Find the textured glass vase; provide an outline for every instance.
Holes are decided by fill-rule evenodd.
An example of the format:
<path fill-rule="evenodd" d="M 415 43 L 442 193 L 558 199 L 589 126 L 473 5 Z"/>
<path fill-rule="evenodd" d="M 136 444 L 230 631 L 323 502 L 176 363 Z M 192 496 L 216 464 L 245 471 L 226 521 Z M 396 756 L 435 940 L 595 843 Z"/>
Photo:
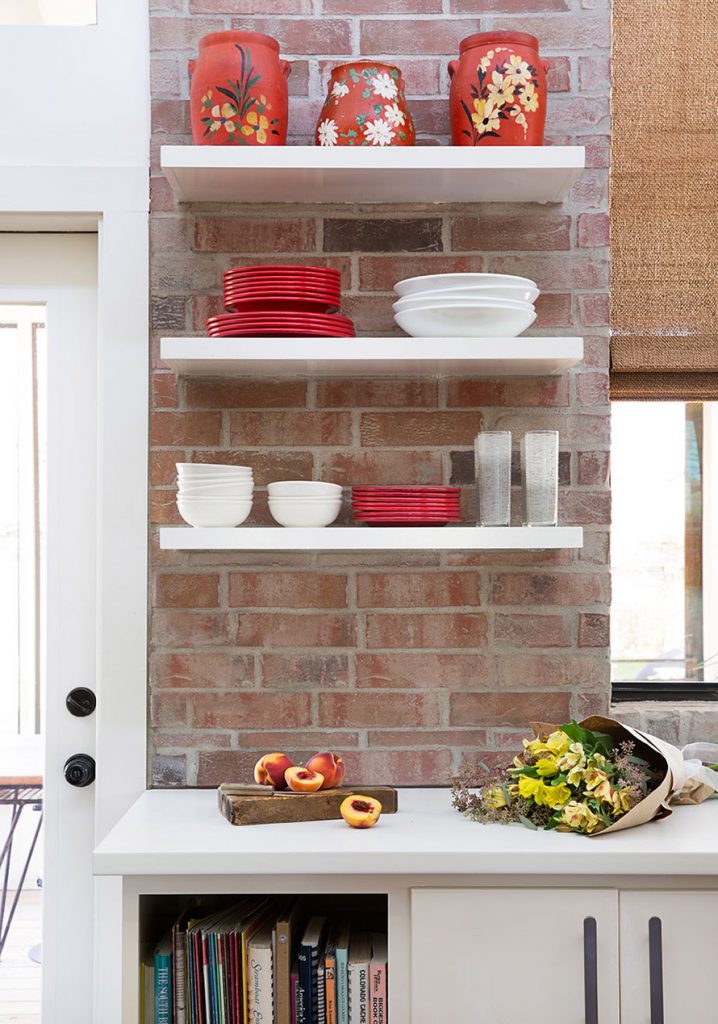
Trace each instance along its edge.
<path fill-rule="evenodd" d="M 555 431 L 529 431 L 523 438 L 521 446 L 522 481 L 525 526 L 556 526 L 557 520 L 559 433 Z"/>
<path fill-rule="evenodd" d="M 511 470 L 511 433 L 507 431 L 486 432 L 478 433 L 475 442 L 475 471 L 477 494 L 477 523 L 481 526 L 510 526 Z"/>

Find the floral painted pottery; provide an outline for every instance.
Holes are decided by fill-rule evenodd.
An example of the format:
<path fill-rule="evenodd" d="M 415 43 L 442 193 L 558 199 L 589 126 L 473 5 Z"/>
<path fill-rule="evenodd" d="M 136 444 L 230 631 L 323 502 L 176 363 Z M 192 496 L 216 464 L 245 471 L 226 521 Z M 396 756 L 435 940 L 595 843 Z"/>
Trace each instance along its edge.
<path fill-rule="evenodd" d="M 404 83 L 400 70 L 394 66 L 368 61 L 358 61 L 336 67 L 332 70 L 328 87 L 328 94 L 320 115 L 316 131 L 316 144 L 322 146 L 407 146 L 415 144 L 415 129 L 404 95 Z"/>
<path fill-rule="evenodd" d="M 193 142 L 199 145 L 285 145 L 287 132 L 288 97 L 287 78 L 291 69 L 290 63 L 279 58 L 279 43 L 272 37 L 258 33 L 239 31 L 224 31 L 205 36 L 200 42 L 198 59 L 189 61 L 191 80 L 190 102 Z"/>
<path fill-rule="evenodd" d="M 452 139 L 454 145 L 542 145 L 546 113 L 546 74 L 549 64 L 539 58 L 537 38 L 529 34 L 497 31 L 480 33 L 465 38 L 460 45 L 460 59 L 449 61 L 449 72 L 451 77 L 450 104 Z"/>

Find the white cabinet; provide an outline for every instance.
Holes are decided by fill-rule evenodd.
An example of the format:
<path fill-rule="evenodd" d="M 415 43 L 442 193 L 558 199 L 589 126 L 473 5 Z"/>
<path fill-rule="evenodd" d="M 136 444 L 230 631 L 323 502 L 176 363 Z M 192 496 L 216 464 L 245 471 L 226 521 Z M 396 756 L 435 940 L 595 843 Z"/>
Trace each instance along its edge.
<path fill-rule="evenodd" d="M 411 896 L 411 935 L 412 979 L 411 1024 L 512 1024 L 545 1016 L 553 1024 L 619 1024 L 618 894 L 615 890 L 567 889 L 471 889 L 413 889 Z"/>
<path fill-rule="evenodd" d="M 621 892 L 620 898 L 621 996 L 622 1024 L 715 1024 L 718 1018 L 718 891 L 651 891 L 647 892 Z"/>

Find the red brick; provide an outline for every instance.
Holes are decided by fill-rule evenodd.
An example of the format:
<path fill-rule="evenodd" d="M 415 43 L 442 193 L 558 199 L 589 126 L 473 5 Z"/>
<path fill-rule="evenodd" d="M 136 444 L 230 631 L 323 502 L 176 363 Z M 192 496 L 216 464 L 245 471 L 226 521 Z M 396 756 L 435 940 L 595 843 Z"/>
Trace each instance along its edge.
<path fill-rule="evenodd" d="M 312 218 L 289 217 L 284 215 L 275 220 L 264 218 L 246 218 L 234 216 L 198 215 L 195 220 L 194 249 L 201 252 L 235 253 L 240 252 L 291 252 L 313 250 L 315 242 L 315 222 Z"/>
<path fill-rule="evenodd" d="M 575 375 L 576 396 L 580 405 L 588 407 L 593 406 L 606 406 L 609 401 L 609 378 L 608 373 L 581 372 Z"/>
<path fill-rule="evenodd" d="M 156 655 L 153 660 L 153 678 L 155 686 L 173 688 L 196 688 L 233 689 L 239 686 L 252 686 L 254 681 L 254 658 L 250 655 L 238 655 L 230 653 L 205 651 L 196 653 L 186 652 Z"/>
<path fill-rule="evenodd" d="M 538 281 L 541 288 L 555 290 L 587 289 L 607 287 L 609 283 L 609 264 L 607 260 L 599 258 L 595 253 L 574 250 L 570 253 L 520 254 L 509 256 L 496 256 L 492 258 L 490 269 L 498 273 L 512 273 Z"/>
<path fill-rule="evenodd" d="M 579 647 L 607 647 L 610 642 L 609 616 L 605 614 L 591 613 L 580 613 L 579 618 Z"/>
<path fill-rule="evenodd" d="M 150 208 L 153 213 L 160 212 L 166 212 L 176 210 L 176 205 L 175 198 L 168 181 L 165 177 L 152 176 L 150 182 Z"/>
<path fill-rule="evenodd" d="M 155 17 L 150 18 L 150 38 L 152 51 L 191 50 L 193 54 L 197 52 L 199 42 L 202 37 L 213 32 L 222 31 L 225 27 L 224 22 L 221 18 Z"/>
<path fill-rule="evenodd" d="M 367 451 L 353 452 L 329 452 L 320 456 L 318 478 L 340 484 L 356 486 L 439 485 L 443 483 L 441 456 L 439 452 L 429 450 L 418 452 Z"/>
<path fill-rule="evenodd" d="M 310 695 L 300 693 L 282 694 L 277 692 L 265 693 L 241 691 L 233 694 L 212 693 L 192 695 L 190 701 L 192 712 L 191 725 L 200 728 L 276 728 L 281 725 L 286 728 L 303 727 L 310 723 Z"/>
<path fill-rule="evenodd" d="M 584 544 L 579 553 L 579 559 L 581 562 L 598 566 L 607 566 L 610 561 L 610 552 L 609 533 L 607 530 L 602 532 L 591 530 L 584 533 Z"/>
<path fill-rule="evenodd" d="M 608 94 L 611 83 L 611 64 L 610 57 L 606 55 L 594 55 L 590 56 L 582 56 L 578 58 L 579 89 L 583 92 L 597 92 L 604 95 Z"/>
<path fill-rule="evenodd" d="M 214 787 L 229 779 L 251 779 L 253 775 L 253 768 L 258 758 L 256 751 L 225 750 L 210 751 L 200 751 L 197 780 L 197 786 Z"/>
<path fill-rule="evenodd" d="M 442 225 L 439 217 L 409 218 L 341 218 L 331 217 L 324 220 L 323 248 L 325 252 L 381 252 L 440 251 L 442 247 Z"/>
<path fill-rule="evenodd" d="M 539 208 L 530 212 L 512 210 L 508 212 L 483 212 L 477 216 L 457 216 L 451 222 L 451 245 L 454 250 L 476 250 L 504 252 L 508 250 L 567 250 L 571 248 L 570 230 L 571 216 L 549 209 Z"/>
<path fill-rule="evenodd" d="M 151 417 L 151 445 L 163 446 L 214 445 L 219 444 L 221 436 L 221 414 L 213 412 L 154 412 Z"/>
<path fill-rule="evenodd" d="M 357 15 L 364 17 L 374 14 L 386 15 L 393 14 L 423 14 L 440 13 L 442 9 L 442 0 L 324 0 L 323 9 L 324 14 L 338 14 Z"/>
<path fill-rule="evenodd" d="M 261 659 L 263 688 L 284 689 L 310 689 L 346 688 L 348 684 L 349 669 L 347 656 L 343 654 L 321 654 L 315 652 L 308 654 L 264 654 Z"/>
<path fill-rule="evenodd" d="M 523 16 L 519 27 L 515 19 L 497 17 L 493 19 L 492 29 L 514 31 L 518 28 L 522 31 L 535 35 L 540 39 L 541 49 L 547 52 L 552 49 L 563 50 L 580 50 L 610 47 L 610 19 L 603 14 L 577 14 L 558 14 L 554 16 Z"/>
<path fill-rule="evenodd" d="M 343 575 L 322 575 L 312 572 L 277 572 L 255 573 L 242 572 L 229 574 L 229 603 L 231 607 L 300 608 L 341 608 L 347 606 L 347 578 Z"/>
<path fill-rule="evenodd" d="M 451 752 L 447 750 L 424 750 L 414 751 L 403 749 L 396 751 L 376 750 L 348 751 L 344 757 L 348 778 L 355 784 L 390 784 L 402 786 L 431 785 L 448 785 L 451 766 Z"/>
<path fill-rule="evenodd" d="M 173 730 L 168 732 L 155 731 L 153 738 L 155 749 L 161 751 L 207 749 L 225 749 L 231 746 L 231 734 L 212 731 L 197 730 L 177 731 Z"/>
<path fill-rule="evenodd" d="M 420 748 L 424 747 L 434 749 L 445 747 L 476 748 L 485 749 L 487 745 L 487 731 L 479 729 L 455 729 L 418 731 L 414 729 L 396 730 L 388 729 L 371 731 L 368 735 L 369 745 L 374 748 Z"/>
<path fill-rule="evenodd" d="M 356 657 L 356 683 L 357 687 L 384 688 L 406 688 L 460 690 L 474 689 L 478 686 L 486 685 L 491 680 L 491 659 L 478 654 L 438 654 L 422 652 L 418 653 L 358 653 Z"/>
<path fill-rule="evenodd" d="M 318 380 L 316 387 L 316 406 L 324 408 L 344 408 L 391 407 L 404 408 L 436 406 L 438 397 L 438 386 L 436 381 L 422 380 L 339 380 Z"/>
<path fill-rule="evenodd" d="M 150 63 L 150 73 L 151 95 L 156 96 L 180 96 L 180 61 L 176 59 L 160 59 L 153 56 Z"/>
<path fill-rule="evenodd" d="M 360 25 L 360 53 L 372 56 L 385 53 L 404 54 L 419 54 L 423 53 L 450 54 L 458 53 L 459 43 L 465 37 L 479 31 L 480 25 L 478 19 L 464 20 L 455 20 L 431 18 L 413 18 L 404 20 L 363 20 Z"/>
<path fill-rule="evenodd" d="M 276 17 L 266 18 L 255 18 L 232 19 L 232 29 L 253 31 L 270 35 L 278 40 L 283 54 L 348 54 L 352 52 L 351 29 L 349 21 L 341 19 L 317 18 L 304 18 L 293 20 Z"/>
<path fill-rule="evenodd" d="M 190 0 L 189 7 L 191 14 L 244 15 L 260 14 L 273 15 L 304 15 L 312 13 L 312 7 L 311 0 Z"/>
<path fill-rule="evenodd" d="M 491 604 L 498 606 L 506 605 L 563 606 L 569 607 L 608 601 L 609 596 L 603 584 L 602 577 L 593 574 L 581 573 L 547 573 L 533 572 L 509 573 L 497 572 L 491 576 Z"/>
<path fill-rule="evenodd" d="M 557 93 L 570 92 L 571 88 L 571 72 L 570 59 L 565 56 L 550 56 L 546 58 L 549 65 L 547 76 L 547 85 L 549 93 Z M 556 2 L 563 2 L 563 0 L 556 0 Z"/>
<path fill-rule="evenodd" d="M 374 608 L 449 607 L 477 606 L 481 604 L 479 575 L 473 572 L 463 573 L 399 573 L 365 573 L 357 575 L 357 607 Z"/>
<path fill-rule="evenodd" d="M 367 447 L 410 447 L 428 445 L 470 444 L 481 427 L 481 414 L 477 412 L 438 412 L 427 412 L 363 413 L 361 419 L 361 444 Z"/>
<path fill-rule="evenodd" d="M 599 135 L 579 136 L 576 139 L 576 144 L 584 146 L 586 150 L 586 168 L 608 168 L 610 164 L 610 135 L 606 134 Z"/>
<path fill-rule="evenodd" d="M 473 613 L 431 614 L 387 613 L 381 614 L 375 613 L 366 615 L 367 647 L 372 648 L 472 648 L 480 648 L 485 645 L 487 630 L 486 615 Z"/>
<path fill-rule="evenodd" d="M 610 465 L 610 452 L 592 451 L 578 453 L 578 484 L 583 485 L 607 485 L 609 477 Z"/>
<path fill-rule="evenodd" d="M 513 406 L 564 407 L 569 405 L 568 380 L 566 376 L 530 379 L 526 378 L 501 379 L 460 379 L 449 381 L 448 385 L 447 404 L 451 406 L 474 407 L 491 406 Z"/>
<path fill-rule="evenodd" d="M 487 693 L 479 692 L 450 694 L 449 720 L 451 725 L 467 726 L 482 725 L 498 725 L 528 727 L 528 723 L 533 720 L 556 722 L 560 723 L 569 717 L 569 706 L 570 694 L 558 691 L 526 692 Z"/>
<path fill-rule="evenodd" d="M 610 242 L 610 220 L 607 213 L 602 212 L 598 213 L 585 213 L 578 216 L 578 245 L 584 248 L 600 246 L 608 246 Z"/>
<path fill-rule="evenodd" d="M 235 640 L 238 645 L 249 647 L 289 648 L 294 647 L 340 647 L 353 646 L 356 641 L 355 622 L 352 616 L 338 614 L 334 615 L 283 613 L 240 613 Z"/>
<path fill-rule="evenodd" d="M 158 576 L 156 582 L 156 608 L 210 608 L 219 606 L 219 575 L 215 574 L 183 573 L 166 573 Z"/>
<path fill-rule="evenodd" d="M 608 127 L 609 105 L 607 97 L 585 96 L 578 96 L 566 94 L 553 94 L 549 109 L 549 123 L 559 126 L 561 131 L 566 133 L 585 130 L 598 127 L 604 128 Z"/>
<path fill-rule="evenodd" d="M 485 13 L 507 14 L 511 13 L 522 14 L 529 14 L 540 11 L 552 12 L 569 10 L 567 0 L 482 0 L 480 12 Z M 451 0 L 451 13 L 474 15 L 477 10 L 476 0 Z"/>
<path fill-rule="evenodd" d="M 178 693 L 153 694 L 151 701 L 150 711 L 151 725 L 157 727 L 167 727 L 186 726 L 188 721 L 187 712 L 187 698 L 185 694 Z"/>
<path fill-rule="evenodd" d="M 152 405 L 153 409 L 163 408 L 170 409 L 176 407 L 177 403 L 177 379 L 174 374 L 162 373 L 153 373 L 151 378 L 152 392 Z"/>
<path fill-rule="evenodd" d="M 313 752 L 324 749 L 343 750 L 349 747 L 357 747 L 359 739 L 357 732 L 317 730 L 272 730 L 250 731 L 244 730 L 239 733 L 239 743 L 241 747 L 264 752 L 276 750 L 281 751 L 290 743 L 292 748 L 291 757 L 298 750 Z M 297 760 L 304 761 L 307 757 L 296 757 Z"/>
<path fill-rule="evenodd" d="M 213 379 L 199 378 L 188 378 L 185 384 L 185 399 L 188 406 L 194 408 L 216 409 L 233 408 L 251 408 L 260 409 L 305 406 L 307 383 L 297 380 L 273 380 L 230 378 Z"/>
<path fill-rule="evenodd" d="M 475 273 L 485 270 L 485 260 L 483 256 L 447 255 L 397 255 L 390 256 L 374 255 L 360 257 L 359 264 L 360 288 L 365 292 L 379 291 L 390 292 L 398 281 L 415 276 L 443 273 Z"/>
<path fill-rule="evenodd" d="M 516 647 L 565 647 L 570 645 L 566 624 L 562 615 L 514 614 L 496 614 L 494 622 L 494 639 L 498 642 L 507 642 Z"/>
<path fill-rule="evenodd" d="M 151 451 L 149 456 L 150 472 L 150 486 L 161 486 L 174 485 L 176 481 L 176 462 L 184 462 L 184 451 L 180 449 L 167 449 L 158 451 Z"/>
<path fill-rule="evenodd" d="M 377 302 L 375 296 L 359 295 L 344 295 L 342 302 L 342 313 L 352 319 L 359 331 L 369 336 L 378 337 L 384 337 L 400 334 L 400 328 L 395 324 L 391 301 L 383 301 Z"/>
<path fill-rule="evenodd" d="M 586 525 L 609 524 L 611 519 L 611 506 L 610 493 L 603 491 L 588 492 L 578 491 L 565 491 L 559 494 L 559 521 L 571 525 Z"/>
<path fill-rule="evenodd" d="M 232 412 L 230 416 L 230 444 L 246 446 L 259 445 L 275 446 L 310 445 L 346 445 L 351 443 L 351 415 L 347 413 L 327 412 L 264 411 L 260 412 Z"/>
<path fill-rule="evenodd" d="M 158 134 L 182 135 L 190 131 L 189 107 L 186 101 L 179 99 L 165 99 L 153 99 L 151 107 L 152 132 Z"/>
<path fill-rule="evenodd" d="M 262 486 L 274 481 L 290 479 L 312 479 L 313 457 L 311 453 L 299 451 L 249 451 L 236 448 L 230 451 L 214 450 L 193 452 L 191 461 L 199 463 L 237 465 L 252 466 L 255 485 Z"/>
<path fill-rule="evenodd" d="M 573 321 L 572 312 L 572 298 L 570 294 L 544 293 L 539 296 L 536 302 L 537 318 L 533 325 L 533 329 L 544 329 L 554 327 L 566 327 L 571 325 Z"/>
<path fill-rule="evenodd" d="M 323 693 L 319 702 L 319 726 L 344 727 L 351 722 L 351 727 L 408 726 L 427 727 L 439 724 L 439 707 L 435 694 L 430 694 L 405 691 L 400 693 L 378 692 L 333 692 Z"/>
<path fill-rule="evenodd" d="M 309 61 L 303 60 L 294 60 L 290 62 L 291 64 L 291 72 L 288 81 L 288 89 L 290 97 L 297 96 L 307 96 L 309 92 Z M 298 3 L 306 2 L 306 0 L 294 0 Z M 276 0 L 277 4 L 283 0 Z M 254 2 L 254 0 L 248 0 L 248 2 Z"/>
<path fill-rule="evenodd" d="M 153 754 L 151 774 L 152 785 L 156 787 L 174 787 L 187 785 L 187 758 L 185 754 L 173 755 Z"/>
<path fill-rule="evenodd" d="M 228 617 L 225 613 L 213 612 L 201 612 L 193 610 L 163 610 L 155 608 L 152 613 L 152 641 L 156 647 L 193 647 L 205 645 L 220 645 L 228 642 Z"/>

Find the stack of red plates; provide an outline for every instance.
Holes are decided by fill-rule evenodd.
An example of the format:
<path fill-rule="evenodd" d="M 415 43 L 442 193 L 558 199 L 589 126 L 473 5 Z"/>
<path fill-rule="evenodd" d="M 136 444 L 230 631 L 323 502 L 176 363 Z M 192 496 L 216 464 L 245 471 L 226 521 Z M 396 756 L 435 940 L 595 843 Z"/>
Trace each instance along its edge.
<path fill-rule="evenodd" d="M 207 319 L 207 332 L 210 337 L 294 336 L 309 337 L 355 337 L 353 322 L 346 317 L 328 314 L 290 313 L 255 313 L 221 314 Z"/>
<path fill-rule="evenodd" d="M 352 488 L 352 507 L 354 521 L 372 524 L 391 525 L 438 525 L 461 521 L 459 489 L 454 487 L 364 487 Z"/>

